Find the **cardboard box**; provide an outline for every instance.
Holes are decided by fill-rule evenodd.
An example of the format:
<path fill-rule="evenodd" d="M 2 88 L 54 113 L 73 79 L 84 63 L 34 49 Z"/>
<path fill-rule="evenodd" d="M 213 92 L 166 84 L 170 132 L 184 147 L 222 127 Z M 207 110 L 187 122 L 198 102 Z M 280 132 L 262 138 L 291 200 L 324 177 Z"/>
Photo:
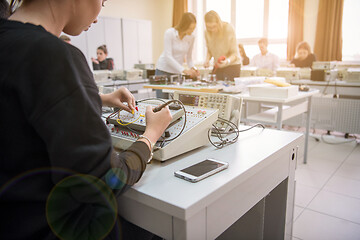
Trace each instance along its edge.
<path fill-rule="evenodd" d="M 298 86 L 280 87 L 278 87 L 272 84 L 259 84 L 255 85 L 249 86 L 249 95 L 255 97 L 260 97 L 279 98 L 287 98 L 298 95 Z"/>

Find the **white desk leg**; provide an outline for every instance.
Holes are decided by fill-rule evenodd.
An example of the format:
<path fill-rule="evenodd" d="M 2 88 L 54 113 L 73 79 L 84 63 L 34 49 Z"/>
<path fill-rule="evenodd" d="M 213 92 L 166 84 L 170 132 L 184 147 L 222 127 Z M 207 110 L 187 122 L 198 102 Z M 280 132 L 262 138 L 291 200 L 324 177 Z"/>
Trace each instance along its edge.
<path fill-rule="evenodd" d="M 309 134 L 310 128 L 311 114 L 312 96 L 311 96 L 309 97 L 308 98 L 307 114 L 306 127 L 305 139 L 304 148 L 304 158 L 303 163 L 306 164 L 307 162 L 308 144 Z"/>
<path fill-rule="evenodd" d="M 244 105 L 244 119 L 243 120 L 245 125 L 247 125 L 248 121 L 247 122 L 248 110 L 248 101 L 245 100 L 244 103 L 245 107 Z M 241 119 L 241 116 L 240 117 Z"/>
<path fill-rule="evenodd" d="M 198 213 L 186 221 L 173 217 L 173 240 L 183 240 L 202 239 L 206 240 L 207 239 L 206 218 L 206 208 L 204 208 Z"/>
<path fill-rule="evenodd" d="M 283 108 L 283 104 L 279 103 L 281 104 L 278 104 L 278 108 L 277 119 L 277 126 L 278 130 L 281 130 L 282 126 L 282 118 Z"/>

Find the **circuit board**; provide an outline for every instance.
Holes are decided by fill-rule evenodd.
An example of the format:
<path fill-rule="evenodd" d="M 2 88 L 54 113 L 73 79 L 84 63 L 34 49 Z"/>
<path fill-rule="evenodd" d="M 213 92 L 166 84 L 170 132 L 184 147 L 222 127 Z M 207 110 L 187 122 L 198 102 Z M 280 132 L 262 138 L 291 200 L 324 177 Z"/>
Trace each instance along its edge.
<path fill-rule="evenodd" d="M 218 109 L 213 109 L 190 106 L 184 106 L 186 112 L 186 116 L 182 108 L 178 110 L 169 110 L 173 116 L 173 120 L 161 138 L 156 142 L 153 158 L 158 160 L 163 161 L 204 145 L 208 142 L 208 131 L 212 126 L 218 117 Z M 125 149 L 129 147 L 139 136 L 146 127 L 145 114 L 146 106 L 150 105 L 155 108 L 160 103 L 140 103 L 138 106 L 138 112 L 133 114 L 123 111 L 120 112 L 119 116 L 117 115 L 108 119 L 107 126 L 112 137 L 113 144 L 116 148 Z"/>
<path fill-rule="evenodd" d="M 114 116 L 108 118 L 108 122 L 116 126 L 118 126 L 127 127 L 132 129 L 141 131 L 145 131 L 146 125 L 146 121 L 145 114 L 147 106 L 150 106 L 154 108 L 162 103 L 162 102 L 157 101 L 157 102 L 152 101 L 154 102 L 139 103 L 136 108 L 138 108 L 134 112 L 134 114 L 128 112 L 123 110 Z M 170 108 L 170 112 L 172 116 L 172 120 L 171 123 L 175 122 L 177 120 L 184 115 L 184 110 L 181 108 L 176 110 Z"/>

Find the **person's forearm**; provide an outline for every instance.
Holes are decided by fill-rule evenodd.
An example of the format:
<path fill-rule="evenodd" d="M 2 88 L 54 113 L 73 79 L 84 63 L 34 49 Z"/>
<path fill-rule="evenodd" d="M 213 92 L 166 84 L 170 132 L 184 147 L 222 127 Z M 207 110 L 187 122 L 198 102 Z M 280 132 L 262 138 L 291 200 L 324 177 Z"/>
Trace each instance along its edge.
<path fill-rule="evenodd" d="M 235 63 L 236 57 L 232 55 L 232 57 L 231 55 L 228 59 L 230 60 L 228 60 L 229 62 L 228 63 L 229 65 L 233 63 L 234 61 Z"/>
<path fill-rule="evenodd" d="M 238 56 L 234 55 L 232 55 L 228 58 L 230 59 L 230 63 L 228 64 L 232 64 L 238 60 Z"/>
<path fill-rule="evenodd" d="M 206 62 L 209 62 L 210 61 L 212 57 L 210 53 L 208 51 L 206 58 Z"/>
<path fill-rule="evenodd" d="M 111 158 L 111 165 L 113 174 L 117 177 L 117 182 L 116 186 L 113 190 L 118 194 L 120 194 L 124 192 L 132 186 L 137 182 L 138 182 L 146 168 L 146 162 L 150 155 L 150 150 L 148 150 L 146 145 L 140 145 L 136 142 L 131 146 L 130 146 L 128 150 L 118 153 L 113 150 Z"/>
<path fill-rule="evenodd" d="M 102 103 L 103 106 L 110 106 L 109 98 L 109 94 L 103 94 L 99 93 Z"/>

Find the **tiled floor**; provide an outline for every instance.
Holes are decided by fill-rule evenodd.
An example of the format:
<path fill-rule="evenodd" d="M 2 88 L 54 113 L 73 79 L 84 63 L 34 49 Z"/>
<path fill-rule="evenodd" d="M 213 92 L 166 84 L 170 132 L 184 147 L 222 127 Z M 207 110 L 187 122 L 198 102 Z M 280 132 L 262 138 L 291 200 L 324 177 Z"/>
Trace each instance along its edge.
<path fill-rule="evenodd" d="M 360 145 L 356 141 L 340 144 L 329 144 L 322 141 L 316 141 L 314 137 L 310 137 L 309 141 L 308 164 L 298 163 L 296 174 L 296 188 L 293 233 L 293 240 L 330 240 L 334 239 L 341 240 L 360 240 Z M 340 143 L 348 140 L 342 138 L 329 136 L 325 136 L 324 140 L 335 143 Z"/>

